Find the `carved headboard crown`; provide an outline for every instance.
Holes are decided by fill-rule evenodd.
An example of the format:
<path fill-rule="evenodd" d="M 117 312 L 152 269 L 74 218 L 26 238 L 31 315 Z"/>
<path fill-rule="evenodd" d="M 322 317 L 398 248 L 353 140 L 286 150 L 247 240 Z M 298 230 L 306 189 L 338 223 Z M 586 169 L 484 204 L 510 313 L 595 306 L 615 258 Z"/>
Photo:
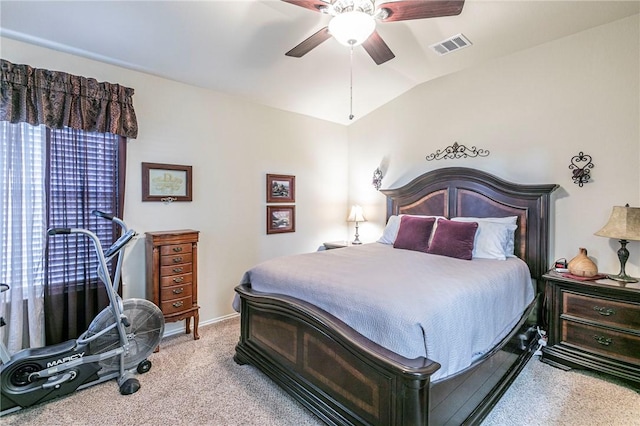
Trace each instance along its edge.
<path fill-rule="evenodd" d="M 515 235 L 515 254 L 527 263 L 533 278 L 538 279 L 546 272 L 548 266 L 549 222 L 550 194 L 559 186 L 554 184 L 521 184 L 509 182 L 483 171 L 460 167 L 452 167 L 430 171 L 416 178 L 400 188 L 380 190 L 387 196 L 387 218 L 392 215 L 403 214 L 438 215 L 450 218 L 461 216 L 470 217 L 496 217 L 517 216 L 518 228 Z"/>

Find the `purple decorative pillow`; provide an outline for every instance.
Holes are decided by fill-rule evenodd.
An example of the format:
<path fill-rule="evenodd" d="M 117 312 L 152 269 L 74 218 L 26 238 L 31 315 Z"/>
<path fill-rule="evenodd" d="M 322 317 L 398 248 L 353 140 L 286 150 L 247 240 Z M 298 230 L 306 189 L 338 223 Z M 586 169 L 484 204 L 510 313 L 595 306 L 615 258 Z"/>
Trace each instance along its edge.
<path fill-rule="evenodd" d="M 401 216 L 401 221 L 397 236 L 393 245 L 396 248 L 426 252 L 428 248 L 431 234 L 436 219 L 429 217 L 405 216 Z"/>
<path fill-rule="evenodd" d="M 430 245 L 428 248 L 427 253 L 457 258 L 471 261 L 476 231 L 478 227 L 478 222 L 458 222 L 447 220 L 440 220 L 437 227 Z"/>

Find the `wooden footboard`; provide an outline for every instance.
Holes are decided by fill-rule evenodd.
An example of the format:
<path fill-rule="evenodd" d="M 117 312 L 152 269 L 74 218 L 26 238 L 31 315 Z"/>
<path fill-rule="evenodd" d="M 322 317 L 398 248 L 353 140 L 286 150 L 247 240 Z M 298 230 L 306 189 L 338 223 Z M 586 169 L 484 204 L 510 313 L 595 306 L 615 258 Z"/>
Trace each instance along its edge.
<path fill-rule="evenodd" d="M 533 305 L 512 334 L 487 356 L 455 377 L 432 384 L 429 377 L 441 367 L 438 363 L 424 358 L 406 359 L 370 341 L 331 315 L 311 305 L 294 298 L 257 292 L 244 284 L 235 288 L 241 299 L 241 334 L 235 357 L 237 363 L 254 365 L 329 425 L 388 425 L 471 424 L 478 423 L 488 412 L 531 355 L 531 339 L 525 336 L 527 315 L 533 310 Z"/>

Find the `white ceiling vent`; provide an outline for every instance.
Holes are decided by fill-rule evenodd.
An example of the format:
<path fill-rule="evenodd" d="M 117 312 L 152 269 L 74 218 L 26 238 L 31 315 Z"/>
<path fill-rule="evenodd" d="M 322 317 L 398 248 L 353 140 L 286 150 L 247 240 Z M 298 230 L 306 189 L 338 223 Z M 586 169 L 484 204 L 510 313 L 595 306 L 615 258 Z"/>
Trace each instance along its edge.
<path fill-rule="evenodd" d="M 444 55 L 457 50 L 470 46 L 472 43 L 462 34 L 458 34 L 454 36 L 435 44 L 430 46 L 434 51 L 440 55 Z"/>

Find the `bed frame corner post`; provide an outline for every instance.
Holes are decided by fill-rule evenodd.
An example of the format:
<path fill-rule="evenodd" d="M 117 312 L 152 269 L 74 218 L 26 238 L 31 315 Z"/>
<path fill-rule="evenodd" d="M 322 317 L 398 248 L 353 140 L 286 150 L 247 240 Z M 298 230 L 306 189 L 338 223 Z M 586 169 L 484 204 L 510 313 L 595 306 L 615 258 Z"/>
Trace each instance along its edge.
<path fill-rule="evenodd" d="M 409 377 L 403 379 L 400 385 L 402 388 L 399 394 L 401 396 L 398 401 L 398 408 L 395 423 L 398 426 L 425 426 L 429 424 L 429 410 L 430 380 L 422 378 L 418 379 Z"/>

